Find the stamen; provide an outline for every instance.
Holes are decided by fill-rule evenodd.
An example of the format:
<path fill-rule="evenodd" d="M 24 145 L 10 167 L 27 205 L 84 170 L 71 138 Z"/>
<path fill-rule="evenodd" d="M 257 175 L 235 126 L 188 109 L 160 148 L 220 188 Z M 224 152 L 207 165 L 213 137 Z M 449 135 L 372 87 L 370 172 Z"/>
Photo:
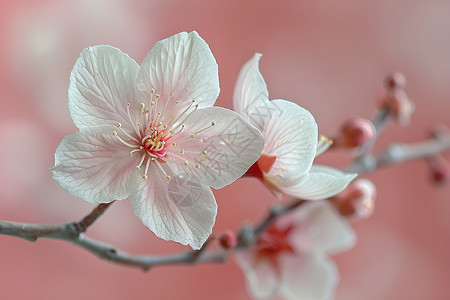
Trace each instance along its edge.
<path fill-rule="evenodd" d="M 333 140 L 332 140 L 321 134 L 318 141 L 316 151 L 316 157 L 322 154 L 327 150 L 328 150 L 331 145 L 333 144 Z"/>
<path fill-rule="evenodd" d="M 113 131 L 113 135 L 116 136 L 119 141 L 125 145 L 131 148 L 139 148 L 139 146 L 138 145 L 134 145 L 130 144 L 129 143 L 124 141 L 118 134 L 117 131 Z"/>
<path fill-rule="evenodd" d="M 147 154 L 143 153 L 139 164 L 137 167 L 136 165 L 136 169 L 140 170 L 141 167 L 146 157 L 146 155 Z"/>
<path fill-rule="evenodd" d="M 117 126 L 121 131 L 124 134 L 129 138 L 133 140 L 138 143 L 139 143 L 141 142 L 134 137 L 129 134 L 122 128 L 122 124 L 120 123 L 118 123 Z"/>
<path fill-rule="evenodd" d="M 158 167 L 165 175 L 168 180 L 172 179 L 171 178 L 171 176 L 166 173 L 166 172 L 162 167 L 160 163 L 156 160 L 154 160 L 154 161 Z"/>
<path fill-rule="evenodd" d="M 177 118 L 176 118 L 170 123 L 168 125 L 169 128 L 173 126 L 176 128 L 180 126 L 184 121 L 186 121 L 189 116 L 198 108 L 198 104 L 193 101 L 192 101 L 183 112 L 180 113 Z M 194 110 L 188 113 L 187 113 L 192 106 L 194 109 Z M 179 121 L 180 118 L 185 115 L 186 113 L 187 115 L 183 119 Z M 174 126 L 174 125 L 178 123 L 180 125 Z"/>
<path fill-rule="evenodd" d="M 208 153 L 205 149 L 204 151 L 203 149 L 202 154 L 206 156 L 207 154 L 208 156 Z"/>
<path fill-rule="evenodd" d="M 193 139 L 194 138 L 199 134 L 202 133 L 210 128 L 211 128 L 217 124 L 213 121 L 212 120 L 211 125 L 210 125 L 196 132 L 190 134 L 189 137 Z M 178 139 L 178 143 L 179 142 L 183 141 L 189 138 L 186 135 L 185 137 Z M 171 131 L 170 133 L 173 135 Z"/>
<path fill-rule="evenodd" d="M 144 174 L 143 177 L 143 179 L 147 179 L 149 177 L 147 176 L 148 172 L 150 163 L 150 158 L 147 158 L 147 161 Z"/>
<path fill-rule="evenodd" d="M 131 117 L 130 110 L 130 103 L 127 103 L 127 114 L 129 118 L 130 124 L 133 124 L 133 127 L 135 131 L 139 138 L 140 136 L 141 138 L 141 135 Z"/>
<path fill-rule="evenodd" d="M 169 102 L 170 98 L 174 96 L 174 92 L 172 91 L 171 91 L 168 96 L 164 106 L 162 110 L 161 109 L 161 114 L 164 115 Z"/>
<path fill-rule="evenodd" d="M 141 146 L 140 145 L 139 149 L 135 149 L 130 151 L 130 155 L 133 156 L 134 153 L 142 150 L 144 148 Z"/>

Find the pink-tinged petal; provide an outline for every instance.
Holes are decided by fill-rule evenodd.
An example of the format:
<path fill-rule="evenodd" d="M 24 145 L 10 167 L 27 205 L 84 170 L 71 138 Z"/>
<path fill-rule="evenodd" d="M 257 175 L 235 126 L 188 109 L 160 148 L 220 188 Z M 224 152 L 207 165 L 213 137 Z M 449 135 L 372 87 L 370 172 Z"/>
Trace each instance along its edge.
<path fill-rule="evenodd" d="M 316 122 L 311 114 L 305 109 L 294 103 L 283 100 L 271 100 L 257 107 L 254 107 L 250 115 L 250 123 L 262 131 L 265 142 L 263 154 L 270 156 L 276 156 L 276 160 L 267 175 L 272 177 L 277 176 L 289 177 L 290 176 L 298 176 L 307 173 L 311 167 L 316 153 L 318 131 Z"/>
<path fill-rule="evenodd" d="M 137 110 L 133 115 L 140 109 L 139 102 L 136 98 L 136 78 L 139 67 L 135 61 L 118 49 L 106 45 L 85 48 L 80 54 L 71 73 L 68 93 L 69 97 L 69 108 L 74 123 L 79 129 L 92 126 L 105 125 L 115 125 L 120 122 L 125 130 L 130 132 L 134 131 L 129 119 L 127 112 L 127 103 L 132 103 L 131 109 Z"/>
<path fill-rule="evenodd" d="M 337 285 L 339 281 L 339 274 L 334 262 L 319 254 L 303 254 L 297 255 L 293 254 L 281 255 L 280 258 L 281 270 L 282 274 L 280 288 L 280 292 L 287 300 L 328 300 L 333 299 Z"/>
<path fill-rule="evenodd" d="M 186 120 L 183 132 L 175 139 L 176 147 L 170 146 L 167 154 L 170 164 L 180 172 L 184 172 L 192 174 L 199 178 L 201 184 L 210 186 L 217 189 L 224 187 L 242 176 L 259 157 L 264 143 L 261 133 L 236 113 L 228 109 L 217 107 L 211 107 L 197 110 Z"/>
<path fill-rule="evenodd" d="M 275 178 L 274 180 L 277 187 L 285 194 L 298 198 L 306 200 L 317 200 L 326 199 L 337 194 L 346 188 L 347 186 L 357 175 L 352 173 L 345 173 L 330 167 L 319 165 L 313 165 L 310 171 L 305 175 L 290 178 Z"/>
<path fill-rule="evenodd" d="M 279 271 L 275 269 L 273 265 L 270 261 L 262 259 L 258 259 L 254 252 L 248 251 L 237 251 L 235 254 L 235 258 L 238 265 L 242 270 L 246 277 L 248 291 L 254 298 L 261 299 L 266 299 L 275 295 L 278 290 L 280 284 Z"/>
<path fill-rule="evenodd" d="M 217 211 L 217 205 L 213 194 L 210 188 L 200 185 L 197 178 L 189 174 L 181 174 L 173 175 L 169 181 L 165 174 L 159 169 L 155 163 L 151 163 L 147 180 L 141 180 L 138 186 L 129 198 L 132 204 L 135 213 L 147 227 L 159 237 L 165 240 L 170 240 L 178 242 L 184 245 L 188 244 L 195 250 L 200 249 L 211 233 L 214 224 Z M 168 174 L 172 174 L 171 170 L 167 168 L 166 164 L 161 165 Z"/>
<path fill-rule="evenodd" d="M 249 61 L 245 63 L 240 72 L 235 87 L 233 97 L 233 106 L 234 110 L 244 117 L 246 120 L 250 121 L 249 114 L 253 107 L 258 106 L 265 102 L 269 102 L 267 87 L 265 82 L 259 70 L 259 61 L 262 55 L 261 53 L 256 53 Z"/>
<path fill-rule="evenodd" d="M 290 244 L 300 253 L 319 252 L 333 254 L 347 250 L 353 247 L 356 242 L 356 235 L 346 218 L 342 217 L 332 205 L 327 201 L 320 201 L 318 202 L 312 202 L 302 205 L 299 209 L 294 212 L 295 216 L 295 222 L 298 224 L 289 236 Z"/>
<path fill-rule="evenodd" d="M 153 88 L 156 94 L 160 95 L 158 107 L 166 107 L 162 113 L 164 118 L 178 115 L 182 111 L 193 101 L 197 102 L 200 108 L 212 106 L 218 96 L 219 92 L 218 66 L 214 57 L 207 43 L 200 36 L 194 31 L 189 33 L 183 32 L 157 42 L 145 58 L 139 70 L 137 80 L 138 88 L 150 97 L 150 92 Z"/>
<path fill-rule="evenodd" d="M 108 126 L 100 126 L 82 129 L 74 134 L 64 137 L 57 149 L 55 155 L 55 165 L 51 170 L 53 173 L 53 178 L 65 189 L 71 194 L 86 201 L 94 203 L 106 203 L 116 200 L 127 198 L 130 192 L 135 187 L 139 175 L 135 167 L 139 161 L 139 157 L 130 155 L 130 148 L 121 143 L 112 133 L 115 128 Z"/>

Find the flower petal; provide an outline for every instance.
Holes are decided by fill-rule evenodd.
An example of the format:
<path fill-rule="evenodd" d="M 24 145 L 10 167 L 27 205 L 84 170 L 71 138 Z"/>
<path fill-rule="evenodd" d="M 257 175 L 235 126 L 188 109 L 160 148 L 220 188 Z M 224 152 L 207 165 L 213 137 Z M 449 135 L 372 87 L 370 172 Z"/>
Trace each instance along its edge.
<path fill-rule="evenodd" d="M 234 110 L 244 117 L 246 120 L 250 121 L 249 114 L 253 107 L 261 105 L 261 103 L 269 101 L 267 87 L 265 82 L 259 70 L 259 61 L 262 55 L 263 54 L 257 53 L 241 68 L 235 87 L 233 97 L 233 106 Z"/>
<path fill-rule="evenodd" d="M 185 123 L 184 133 L 177 137 L 180 141 L 175 140 L 177 147 L 170 147 L 166 156 L 174 158 L 174 161 L 168 161 L 180 172 L 184 172 L 193 174 L 199 179 L 201 184 L 211 186 L 216 189 L 221 188 L 231 183 L 242 176 L 248 169 L 260 156 L 264 141 L 259 131 L 242 118 L 240 115 L 228 109 L 216 107 L 195 110 Z M 195 138 L 190 138 L 190 134 L 194 134 Z"/>
<path fill-rule="evenodd" d="M 353 247 L 356 242 L 356 235 L 346 218 L 342 217 L 328 201 L 320 201 L 316 202 L 310 202 L 303 205 L 295 211 L 294 222 L 298 224 L 289 236 L 290 244 L 295 247 L 297 252 L 308 253 L 312 252 L 319 253 L 319 252 L 333 254 L 347 250 Z"/>
<path fill-rule="evenodd" d="M 125 130 L 134 131 L 127 114 L 127 103 L 133 104 L 131 108 L 140 109 L 139 103 L 136 97 L 135 81 L 139 67 L 135 61 L 118 49 L 106 45 L 85 48 L 80 54 L 71 73 L 68 93 L 69 97 L 69 108 L 74 124 L 80 129 L 91 126 L 106 125 L 115 125 L 120 122 Z"/>
<path fill-rule="evenodd" d="M 290 177 L 291 176 L 298 176 L 307 173 L 311 167 L 316 153 L 318 131 L 316 122 L 311 114 L 305 109 L 294 103 L 283 100 L 273 100 L 252 109 L 250 116 L 250 123 L 262 131 L 265 143 L 264 148 L 262 153 L 269 156 L 276 156 L 277 158 L 271 169 L 267 175 L 271 177 L 276 176 Z"/>
<path fill-rule="evenodd" d="M 319 300 L 332 299 L 339 280 L 339 275 L 335 264 L 327 258 L 317 254 L 297 255 L 280 255 L 281 275 L 280 293 L 288 300 Z"/>
<path fill-rule="evenodd" d="M 236 262 L 245 274 L 247 282 L 247 288 L 250 294 L 255 298 L 260 299 L 272 297 L 277 291 L 280 283 L 279 280 L 278 270 L 276 270 L 271 262 L 267 260 L 257 258 L 254 252 L 248 251 L 237 251 L 235 254 Z"/>
<path fill-rule="evenodd" d="M 157 42 L 145 58 L 139 70 L 137 78 L 138 88 L 150 97 L 150 92 L 153 88 L 159 96 L 159 107 L 166 107 L 162 113 L 162 118 L 176 116 L 182 111 L 194 100 L 198 104 L 200 108 L 212 106 L 218 96 L 219 92 L 218 66 L 214 57 L 207 43 L 194 31 L 189 33 L 183 32 Z M 172 92 L 174 96 L 170 96 Z"/>
<path fill-rule="evenodd" d="M 82 129 L 74 134 L 64 137 L 57 149 L 55 155 L 55 165 L 51 170 L 53 173 L 53 178 L 65 189 L 71 194 L 86 201 L 94 203 L 106 203 L 116 200 L 127 198 L 130 191 L 135 187 L 139 175 L 135 168 L 140 158 L 136 156 L 130 156 L 130 148 L 124 145 L 112 135 L 113 127 L 107 126 L 99 126 Z"/>
<path fill-rule="evenodd" d="M 357 174 L 345 173 L 333 168 L 321 165 L 313 165 L 309 173 L 305 175 L 288 179 L 275 178 L 274 180 L 279 189 L 284 193 L 305 200 L 315 200 L 326 199 L 337 194 L 346 188 L 349 183 L 357 176 Z"/>
<path fill-rule="evenodd" d="M 152 162 L 148 176 L 148 180 L 142 180 L 134 192 L 129 196 L 135 213 L 147 227 L 151 230 L 159 237 L 165 240 L 172 240 L 180 243 L 184 245 L 188 244 L 195 250 L 200 249 L 211 233 L 214 224 L 217 211 L 217 205 L 215 201 L 214 196 L 210 188 L 200 185 L 195 177 L 189 174 L 180 174 L 168 180 L 163 172 Z M 166 172 L 170 173 L 166 166 L 164 166 Z"/>

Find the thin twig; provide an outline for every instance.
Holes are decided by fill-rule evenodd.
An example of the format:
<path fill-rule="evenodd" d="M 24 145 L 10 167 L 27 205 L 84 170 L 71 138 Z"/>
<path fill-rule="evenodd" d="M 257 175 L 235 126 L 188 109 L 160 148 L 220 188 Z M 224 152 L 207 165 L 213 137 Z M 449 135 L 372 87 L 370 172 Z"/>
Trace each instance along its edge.
<path fill-rule="evenodd" d="M 344 169 L 349 172 L 355 172 L 359 173 L 366 172 L 372 172 L 379 168 L 415 159 L 426 158 L 431 157 L 443 152 L 450 150 L 450 134 L 442 134 L 428 140 L 410 144 L 400 143 L 392 144 L 379 154 L 375 156 L 371 155 L 367 155 L 363 160 L 358 160 L 346 168 Z"/>
<path fill-rule="evenodd" d="M 80 233 L 86 231 L 88 227 L 90 227 L 106 210 L 114 201 L 113 201 L 109 203 L 102 203 L 95 207 L 91 213 L 86 216 L 76 224 L 77 228 Z"/>

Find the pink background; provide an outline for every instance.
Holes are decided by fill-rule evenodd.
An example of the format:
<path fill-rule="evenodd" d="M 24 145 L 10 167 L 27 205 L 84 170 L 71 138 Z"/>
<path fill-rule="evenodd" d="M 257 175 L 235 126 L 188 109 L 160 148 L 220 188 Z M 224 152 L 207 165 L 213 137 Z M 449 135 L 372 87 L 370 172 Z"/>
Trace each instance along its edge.
<path fill-rule="evenodd" d="M 377 150 L 394 141 L 411 142 L 421 140 L 435 123 L 450 125 L 450 2 L 442 0 L 419 1 L 401 0 L 358 1 L 352 0 L 262 1 L 201 1 L 197 0 L 147 1 L 92 1 L 1 1 L 0 6 L 0 105 L 0 219 L 34 223 L 60 223 L 77 220 L 90 211 L 93 206 L 69 195 L 52 179 L 48 168 L 53 166 L 54 152 L 63 136 L 75 132 L 67 107 L 67 89 L 70 71 L 81 49 L 89 45 L 110 44 L 118 47 L 140 62 L 156 41 L 182 31 L 196 30 L 209 44 L 219 64 L 221 91 L 217 104 L 229 108 L 234 84 L 241 66 L 256 52 L 262 52 L 261 69 L 272 99 L 281 98 L 293 101 L 310 110 L 316 118 L 321 132 L 332 136 L 343 121 L 354 116 L 371 117 L 386 73 L 401 70 L 408 78 L 407 91 L 417 104 L 410 127 L 404 128 L 394 124 L 380 139 Z M 341 273 L 341 283 L 337 291 L 337 300 L 418 299 L 450 299 L 450 186 L 434 186 L 429 179 L 429 167 L 421 160 L 381 170 L 368 176 L 378 187 L 376 210 L 372 218 L 353 224 L 359 239 L 354 249 L 335 257 Z M 157 268 L 147 273 L 102 261 L 85 251 L 63 241 L 43 240 L 32 243 L 14 237 L 0 236 L 0 299 L 248 299 L 243 275 L 232 260 L 222 265 L 176 266 Z M 87 234 L 137 254 L 166 254 L 186 249 L 176 244 L 159 240 L 135 218 L 128 200 L 113 205 Z M 254 222 L 261 218 L 275 198 L 254 179 L 244 179 L 215 193 L 219 208 L 215 234 L 227 229 L 237 230 L 244 220 Z M 330 153 L 320 160 L 336 166 L 347 156 L 343 153 Z"/>

